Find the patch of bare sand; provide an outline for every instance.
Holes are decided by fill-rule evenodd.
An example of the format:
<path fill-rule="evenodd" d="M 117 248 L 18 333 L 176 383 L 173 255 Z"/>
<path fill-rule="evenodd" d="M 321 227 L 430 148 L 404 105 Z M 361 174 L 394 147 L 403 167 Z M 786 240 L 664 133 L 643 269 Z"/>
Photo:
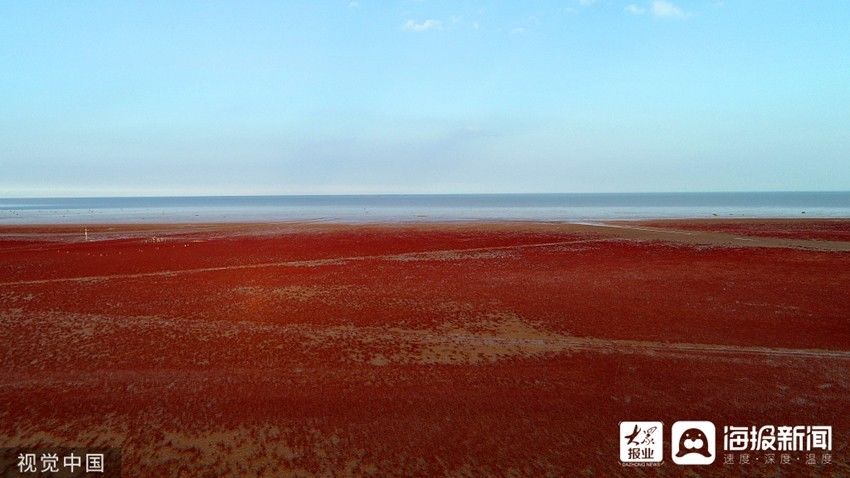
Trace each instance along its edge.
<path fill-rule="evenodd" d="M 429 252 L 411 253 L 407 253 L 388 256 L 385 259 L 403 262 L 424 261 L 447 261 L 470 260 L 501 259 L 509 258 L 515 256 L 515 252 L 504 249 L 495 249 L 493 250 L 472 250 L 466 251 L 462 250 L 454 251 L 450 250 Z"/>
<path fill-rule="evenodd" d="M 715 359 L 725 357 L 758 356 L 777 358 L 816 358 L 850 360 L 850 350 L 793 349 L 715 344 L 677 343 L 570 336 L 546 329 L 540 324 L 529 322 L 510 312 L 495 312 L 482 315 L 477 318 L 454 322 L 437 330 L 393 328 L 378 328 L 345 326 L 311 330 L 308 334 L 315 345 L 320 346 L 326 343 L 343 343 L 351 361 L 381 366 L 392 364 L 468 364 L 485 363 L 514 358 L 531 358 L 550 354 L 580 352 L 679 356 L 684 355 L 702 358 L 711 357 Z"/>
<path fill-rule="evenodd" d="M 292 285 L 293 286 L 273 287 L 247 286 L 241 286 L 233 289 L 234 293 L 252 296 L 260 295 L 268 297 L 299 302 L 304 302 L 334 298 L 345 292 L 350 291 L 353 287 L 348 285 L 330 286 Z"/>

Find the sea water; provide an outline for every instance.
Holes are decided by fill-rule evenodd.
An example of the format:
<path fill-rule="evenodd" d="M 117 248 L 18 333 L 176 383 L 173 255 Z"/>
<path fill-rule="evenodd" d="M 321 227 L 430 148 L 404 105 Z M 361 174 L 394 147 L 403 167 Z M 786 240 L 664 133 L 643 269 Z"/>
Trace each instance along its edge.
<path fill-rule="evenodd" d="M 415 195 L 298 195 L 276 196 L 130 197 L 0 199 L 0 224 L 74 224 L 78 223 L 296 221 L 354 222 L 410 221 L 509 220 L 569 221 L 624 220 L 663 218 L 701 218 L 724 217 L 733 218 L 850 218 L 850 192 L 720 192 L 716 193 L 602 193 Z"/>

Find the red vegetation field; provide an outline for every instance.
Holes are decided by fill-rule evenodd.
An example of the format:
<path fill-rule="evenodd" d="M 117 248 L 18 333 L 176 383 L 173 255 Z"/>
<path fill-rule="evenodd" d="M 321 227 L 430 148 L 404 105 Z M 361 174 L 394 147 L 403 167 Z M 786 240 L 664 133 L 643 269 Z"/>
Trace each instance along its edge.
<path fill-rule="evenodd" d="M 806 239 L 830 241 L 850 241 L 850 221 L 844 220 L 811 219 L 794 221 L 770 220 L 727 220 L 719 219 L 715 220 L 689 221 L 659 221 L 645 222 L 644 224 L 688 230 L 723 232 L 746 236 L 771 237 L 794 239 Z"/>
<path fill-rule="evenodd" d="M 721 460 L 699 472 L 708 475 L 849 475 L 850 440 L 850 244 L 841 241 L 823 249 L 802 240 L 824 237 L 791 235 L 795 243 L 737 241 L 696 224 L 663 224 L 671 229 L 704 231 L 697 237 L 642 235 L 633 229 L 517 224 L 132 226 L 88 227 L 88 242 L 77 227 L 0 227 L 0 447 L 103 446 L 122 449 L 124 476 L 310 476 L 314 475 L 589 476 L 681 475 L 684 470 L 669 461 L 654 469 L 623 468 L 618 461 L 619 420 L 662 420 L 668 428 L 676 420 L 712 420 L 718 425 L 833 425 L 832 464 L 724 465 Z M 775 224 L 770 231 L 796 231 L 798 223 Z M 843 230 L 828 238 L 846 242 Z"/>

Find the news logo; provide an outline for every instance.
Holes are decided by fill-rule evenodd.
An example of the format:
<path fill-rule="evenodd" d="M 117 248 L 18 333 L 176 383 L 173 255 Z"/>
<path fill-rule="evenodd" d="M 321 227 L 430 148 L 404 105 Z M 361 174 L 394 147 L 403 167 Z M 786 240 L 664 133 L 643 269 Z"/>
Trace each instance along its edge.
<path fill-rule="evenodd" d="M 663 424 L 659 421 L 624 421 L 619 423 L 620 453 L 620 462 L 625 465 L 650 465 L 660 463 L 663 459 Z"/>
<path fill-rule="evenodd" d="M 717 436 L 717 428 L 712 421 L 676 421 L 672 426 L 670 436 L 670 449 L 672 461 L 677 465 L 707 465 L 718 462 L 725 466 L 736 465 L 744 466 L 759 465 L 786 465 L 829 466 L 833 464 L 833 427 L 829 425 L 748 425 L 744 426 L 722 425 L 722 437 Z M 659 421 L 624 421 L 619 423 L 619 459 L 622 466 L 663 466 L 663 423 Z"/>
<path fill-rule="evenodd" d="M 716 457 L 716 427 L 711 421 L 678 421 L 673 424 L 671 431 L 671 450 L 673 462 L 680 465 L 707 465 L 713 463 Z"/>

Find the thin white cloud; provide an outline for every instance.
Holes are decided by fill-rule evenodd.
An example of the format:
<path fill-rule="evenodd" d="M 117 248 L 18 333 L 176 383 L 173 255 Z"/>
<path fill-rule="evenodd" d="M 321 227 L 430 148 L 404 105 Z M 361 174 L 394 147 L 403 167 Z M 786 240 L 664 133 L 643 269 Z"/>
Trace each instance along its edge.
<path fill-rule="evenodd" d="M 691 16 L 679 7 L 671 2 L 666 0 L 653 0 L 651 4 L 651 10 L 653 15 L 657 17 L 676 18 L 685 18 Z"/>
<path fill-rule="evenodd" d="M 403 26 L 404 31 L 419 32 L 424 32 L 430 30 L 437 30 L 442 28 L 442 23 L 438 20 L 428 19 L 421 22 L 417 22 L 413 20 L 407 20 Z"/>
<path fill-rule="evenodd" d="M 526 29 L 522 27 L 515 27 L 517 28 L 513 28 L 510 32 L 512 34 L 522 34 L 526 32 Z"/>
<path fill-rule="evenodd" d="M 646 12 L 646 8 L 636 4 L 630 4 L 626 6 L 624 10 L 628 13 L 632 14 L 633 15 L 642 15 Z"/>

